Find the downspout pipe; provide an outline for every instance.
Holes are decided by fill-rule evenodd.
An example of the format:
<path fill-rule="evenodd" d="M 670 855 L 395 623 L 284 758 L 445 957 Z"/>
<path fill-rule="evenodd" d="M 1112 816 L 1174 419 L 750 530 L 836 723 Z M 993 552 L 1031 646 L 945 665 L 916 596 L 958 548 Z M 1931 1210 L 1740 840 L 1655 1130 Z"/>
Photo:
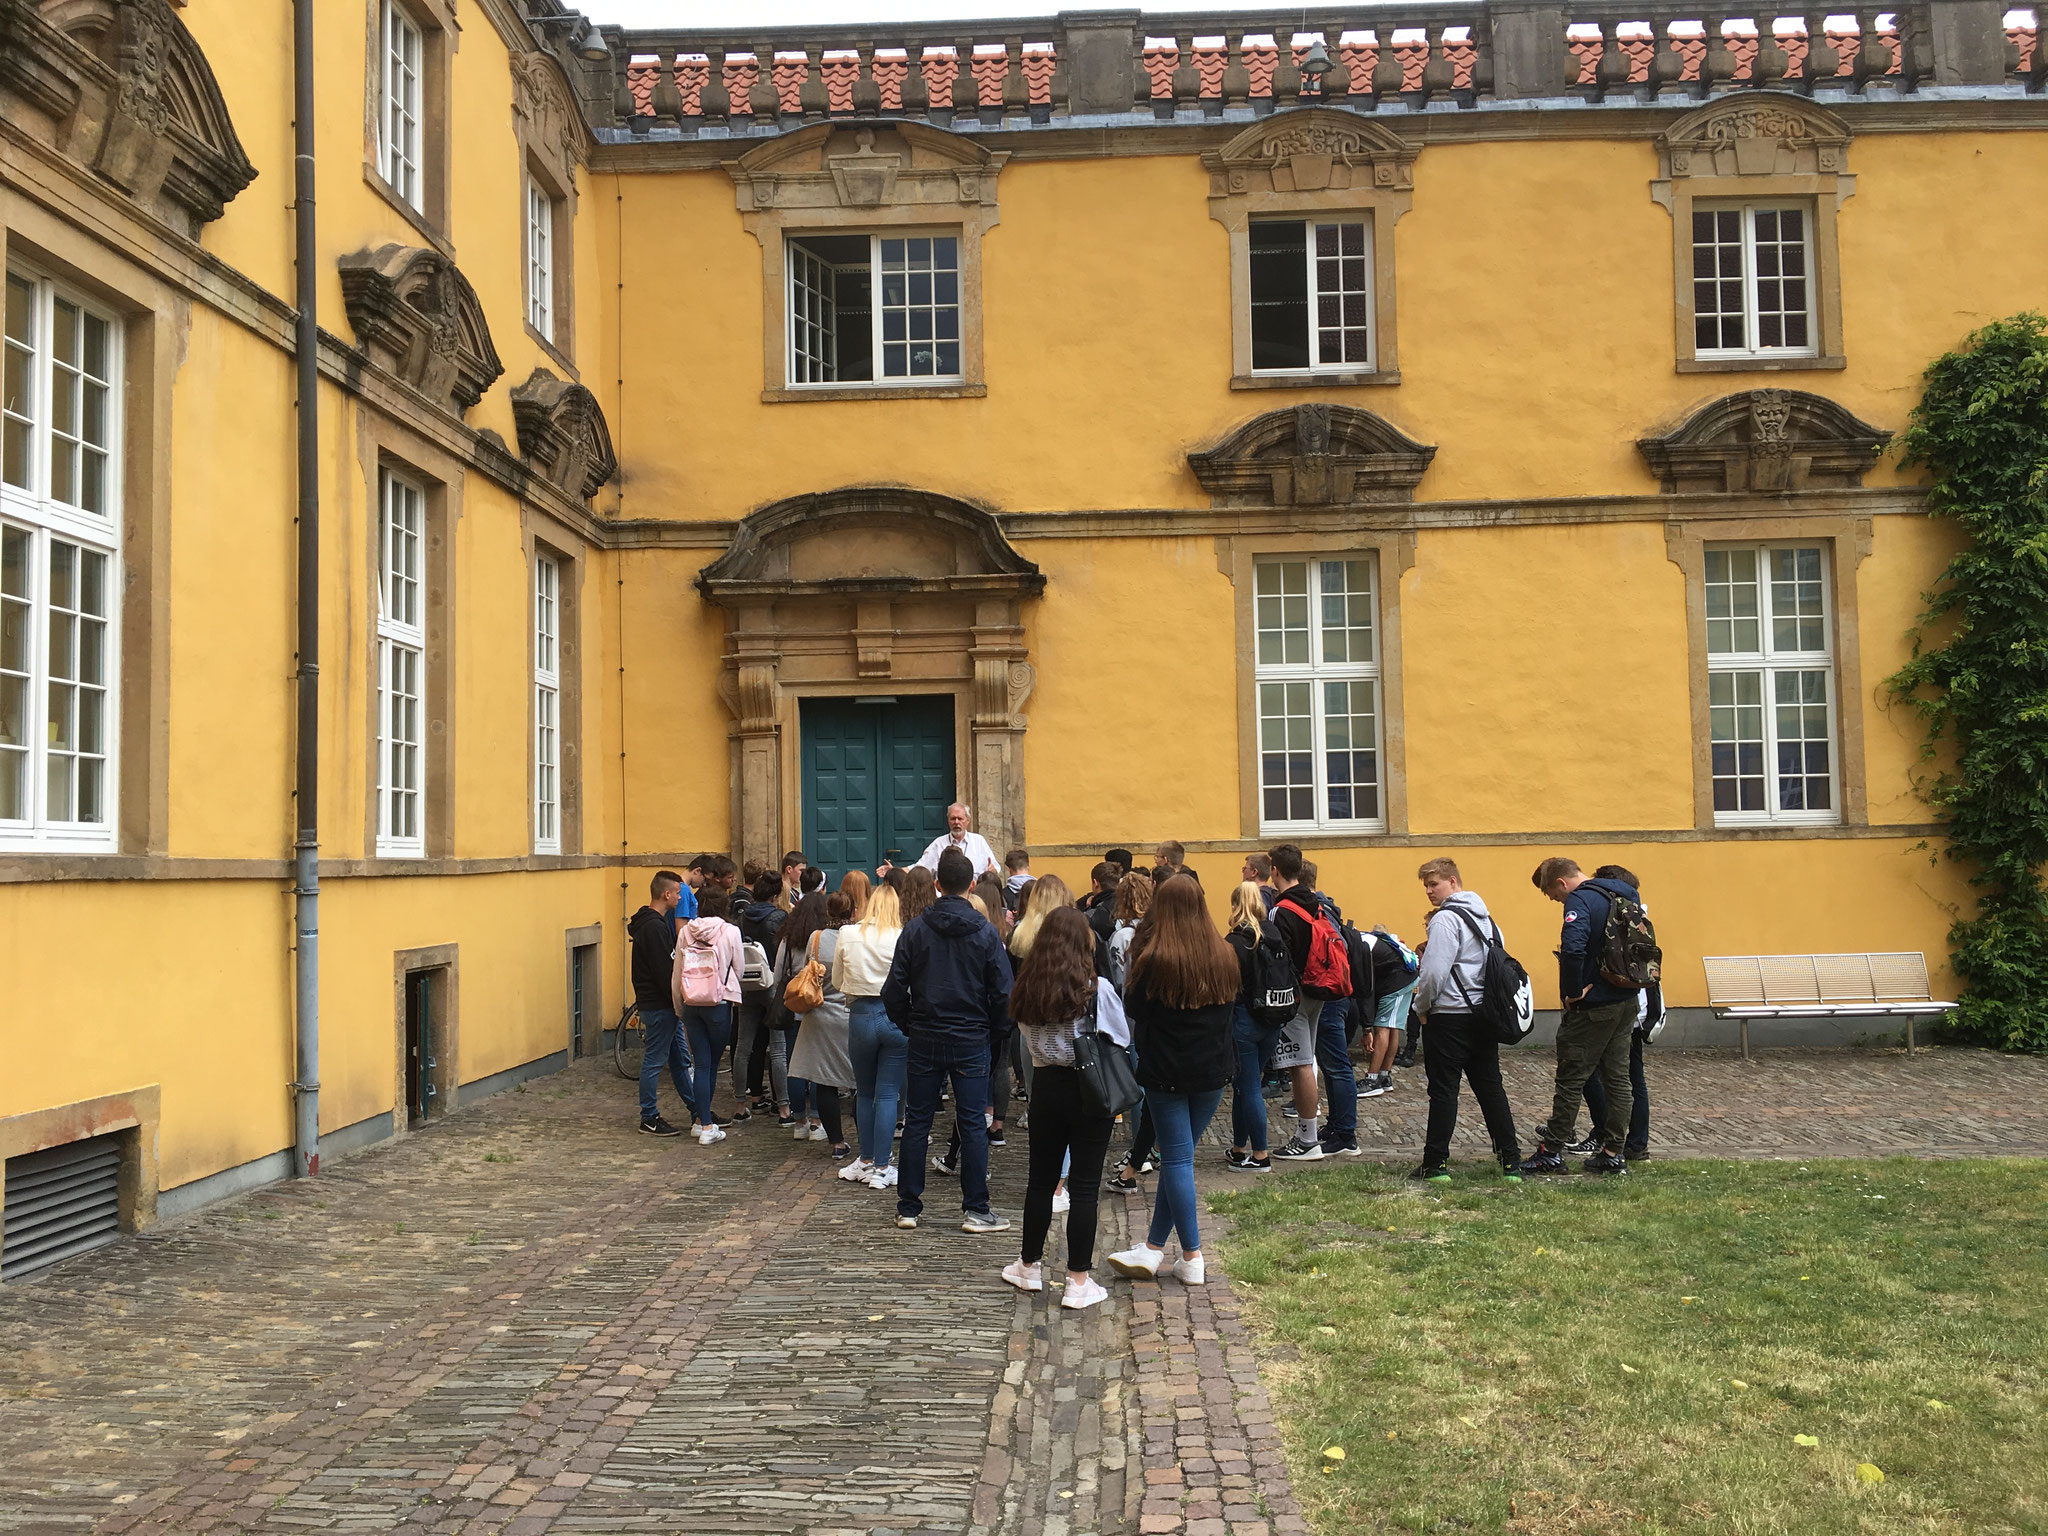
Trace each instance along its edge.
<path fill-rule="evenodd" d="M 299 1177 L 317 1176 L 319 1161 L 319 1094 L 320 1060 L 318 873 L 320 573 L 318 391 L 318 270 L 315 215 L 314 0 L 294 0 L 295 330 L 297 462 L 297 709 L 294 846 L 296 955 L 295 993 L 294 1172 Z"/>

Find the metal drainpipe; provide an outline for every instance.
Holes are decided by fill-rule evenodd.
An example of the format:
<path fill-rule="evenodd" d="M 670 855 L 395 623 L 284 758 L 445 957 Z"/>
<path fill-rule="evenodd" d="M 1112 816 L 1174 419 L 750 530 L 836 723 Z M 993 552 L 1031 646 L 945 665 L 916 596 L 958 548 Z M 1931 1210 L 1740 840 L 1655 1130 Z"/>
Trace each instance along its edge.
<path fill-rule="evenodd" d="M 303 1178 L 317 1175 L 319 1163 L 319 978 L 318 867 L 320 562 L 319 523 L 317 252 L 315 237 L 314 0 L 294 0 L 294 91 L 297 431 L 297 721 L 295 795 L 297 831 L 294 847 L 296 952 L 295 1023 L 295 1173 Z"/>

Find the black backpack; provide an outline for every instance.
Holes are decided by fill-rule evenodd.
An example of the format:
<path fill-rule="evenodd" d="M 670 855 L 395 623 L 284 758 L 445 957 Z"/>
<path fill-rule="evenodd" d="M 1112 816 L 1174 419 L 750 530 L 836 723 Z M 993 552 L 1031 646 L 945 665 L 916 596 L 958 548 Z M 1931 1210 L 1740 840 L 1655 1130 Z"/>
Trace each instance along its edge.
<path fill-rule="evenodd" d="M 1259 936 L 1249 949 L 1246 970 L 1248 982 L 1244 1003 L 1254 1022 L 1264 1029 L 1278 1028 L 1289 1022 L 1298 1012 L 1298 988 L 1291 952 L 1276 927 L 1270 921 L 1262 924 Z"/>
<path fill-rule="evenodd" d="M 1376 943 L 1362 934 L 1347 918 L 1339 924 L 1349 960 L 1352 980 L 1352 997 L 1363 1019 L 1368 1020 L 1380 994 L 1375 964 Z"/>
<path fill-rule="evenodd" d="M 1487 950 L 1482 964 L 1480 997 L 1472 999 L 1459 977 L 1454 957 L 1451 973 L 1454 984 L 1474 1016 L 1489 1028 L 1501 1044 L 1512 1045 L 1521 1043 L 1533 1029 L 1533 994 L 1525 968 L 1505 951 L 1497 922 L 1490 922 L 1490 933 L 1471 912 L 1454 906 L 1443 908 L 1456 913 Z"/>

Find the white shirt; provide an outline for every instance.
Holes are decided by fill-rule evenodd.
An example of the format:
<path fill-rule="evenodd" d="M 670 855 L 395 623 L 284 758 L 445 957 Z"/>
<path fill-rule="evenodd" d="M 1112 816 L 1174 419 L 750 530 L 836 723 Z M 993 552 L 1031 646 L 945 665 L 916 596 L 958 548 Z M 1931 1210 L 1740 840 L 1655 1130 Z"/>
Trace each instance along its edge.
<path fill-rule="evenodd" d="M 1000 873 L 999 865 L 988 842 L 980 834 L 970 831 L 965 833 L 956 841 L 950 831 L 934 840 L 913 867 L 924 867 L 936 873 L 939 857 L 948 846 L 958 847 L 969 859 L 977 879 L 984 870 L 995 870 Z"/>

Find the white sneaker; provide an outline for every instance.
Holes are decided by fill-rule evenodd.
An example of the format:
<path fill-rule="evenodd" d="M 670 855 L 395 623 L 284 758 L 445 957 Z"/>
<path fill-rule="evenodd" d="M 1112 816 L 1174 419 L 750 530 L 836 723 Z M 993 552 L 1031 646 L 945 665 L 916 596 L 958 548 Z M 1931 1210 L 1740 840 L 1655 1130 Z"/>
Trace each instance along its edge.
<path fill-rule="evenodd" d="M 807 1139 L 814 1142 L 822 1142 L 828 1140 L 828 1136 L 822 1125 L 813 1125 L 808 1128 Z"/>
<path fill-rule="evenodd" d="M 701 1145 L 709 1145 L 726 1139 L 726 1133 L 722 1128 L 715 1125 L 702 1125 L 694 1132 Z"/>
<path fill-rule="evenodd" d="M 1187 1285 L 1200 1285 L 1205 1283 L 1205 1262 L 1203 1257 L 1198 1256 L 1192 1259 L 1185 1258 L 1177 1259 L 1172 1266 L 1172 1272 L 1175 1278 Z"/>
<path fill-rule="evenodd" d="M 864 1158 L 860 1158 L 836 1170 L 837 1177 L 848 1182 L 866 1182 L 875 1171 L 874 1165 Z"/>
<path fill-rule="evenodd" d="M 1070 1191 L 1064 1189 L 1058 1189 L 1052 1198 L 1051 1211 L 1056 1214 L 1070 1211 L 1072 1203 Z"/>
<path fill-rule="evenodd" d="M 1044 1290 L 1041 1267 L 1038 1263 L 1027 1264 L 1020 1259 L 1012 1262 L 1001 1271 L 1001 1278 L 1016 1289 L 1029 1293 L 1038 1293 Z"/>
<path fill-rule="evenodd" d="M 1154 1279 L 1164 1259 L 1164 1252 L 1141 1243 L 1129 1249 L 1109 1255 L 1108 1262 L 1116 1272 L 1129 1278 Z"/>
<path fill-rule="evenodd" d="M 1077 1285 L 1069 1280 L 1060 1304 L 1064 1309 L 1081 1310 L 1098 1304 L 1107 1299 L 1109 1293 L 1091 1275 Z"/>
<path fill-rule="evenodd" d="M 892 1165 L 877 1169 L 872 1169 L 866 1181 L 870 1187 L 878 1190 L 896 1187 L 899 1180 L 898 1168 Z"/>
<path fill-rule="evenodd" d="M 809 1139 L 809 1127 L 804 1123 L 800 1121 L 793 1127 L 792 1133 L 793 1139 L 797 1141 L 803 1141 Z"/>

